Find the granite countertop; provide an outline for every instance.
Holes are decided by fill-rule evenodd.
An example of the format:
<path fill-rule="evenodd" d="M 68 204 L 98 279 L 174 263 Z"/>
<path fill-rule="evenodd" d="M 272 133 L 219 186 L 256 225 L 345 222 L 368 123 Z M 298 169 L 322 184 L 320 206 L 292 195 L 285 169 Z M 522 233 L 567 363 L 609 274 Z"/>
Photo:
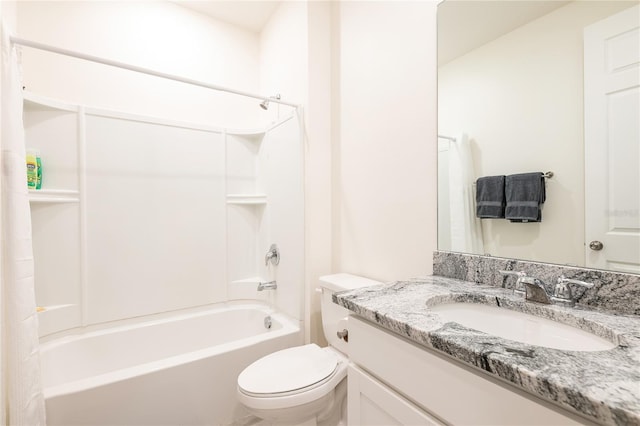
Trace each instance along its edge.
<path fill-rule="evenodd" d="M 640 316 L 618 315 L 591 310 L 525 302 L 522 298 L 505 289 L 437 276 L 423 278 L 335 293 L 334 302 L 391 331 L 426 347 L 438 350 L 508 381 L 533 394 L 546 398 L 604 424 L 640 425 Z M 536 315 L 579 327 L 617 344 L 613 349 L 595 352 L 559 350 L 512 341 L 474 330 L 453 322 L 446 322 L 434 312 L 430 312 L 430 306 L 448 302 L 465 302 L 489 304 Z"/>

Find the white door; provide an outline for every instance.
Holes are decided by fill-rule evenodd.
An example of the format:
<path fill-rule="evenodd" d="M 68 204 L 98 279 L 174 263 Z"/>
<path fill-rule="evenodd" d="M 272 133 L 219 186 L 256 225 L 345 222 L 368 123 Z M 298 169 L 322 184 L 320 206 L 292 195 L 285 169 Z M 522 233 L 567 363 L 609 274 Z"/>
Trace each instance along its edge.
<path fill-rule="evenodd" d="M 640 273 L 640 6 L 634 6 L 585 28 L 584 35 L 585 192 L 586 256 L 586 266 L 620 271 Z"/>

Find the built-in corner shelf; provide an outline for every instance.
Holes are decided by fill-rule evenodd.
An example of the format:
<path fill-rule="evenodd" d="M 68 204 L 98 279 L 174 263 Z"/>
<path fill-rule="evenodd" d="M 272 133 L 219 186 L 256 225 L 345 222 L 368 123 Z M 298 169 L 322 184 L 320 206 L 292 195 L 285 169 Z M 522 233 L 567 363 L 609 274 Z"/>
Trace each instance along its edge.
<path fill-rule="evenodd" d="M 43 190 L 29 190 L 29 199 L 30 203 L 79 203 L 79 192 L 75 190 L 45 189 Z"/>
<path fill-rule="evenodd" d="M 39 321 L 39 335 L 42 337 L 56 332 L 62 330 L 74 327 L 78 325 L 80 320 L 80 307 L 76 304 L 61 304 L 59 305 L 49 305 L 40 307 L 37 309 L 37 313 Z"/>
<path fill-rule="evenodd" d="M 26 90 L 23 94 L 23 109 L 26 111 L 57 111 L 78 112 L 78 106 L 59 101 L 42 96 L 37 95 Z"/>
<path fill-rule="evenodd" d="M 262 139 L 266 133 L 266 129 L 241 130 L 227 129 L 227 134 L 231 136 L 238 136 L 258 140 Z"/>
<path fill-rule="evenodd" d="M 61 305 L 54 305 L 39 307 L 37 308 L 37 312 L 40 314 L 47 312 L 48 313 L 58 310 L 63 310 L 71 308 L 78 306 L 74 304 L 63 304 Z"/>
<path fill-rule="evenodd" d="M 226 198 L 227 204 L 244 205 L 267 205 L 267 194 L 227 194 Z"/>

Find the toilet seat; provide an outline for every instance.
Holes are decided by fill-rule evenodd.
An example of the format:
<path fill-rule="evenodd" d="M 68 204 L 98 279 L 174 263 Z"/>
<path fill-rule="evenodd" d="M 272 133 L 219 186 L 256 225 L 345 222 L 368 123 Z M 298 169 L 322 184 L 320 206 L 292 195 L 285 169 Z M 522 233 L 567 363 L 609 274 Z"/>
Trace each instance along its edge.
<path fill-rule="evenodd" d="M 346 377 L 347 363 L 346 358 L 331 348 L 322 349 L 314 344 L 310 344 L 278 351 L 258 360 L 245 369 L 238 377 L 238 396 L 242 403 L 252 408 L 259 409 L 273 409 L 293 407 L 314 401 L 330 393 L 340 381 Z"/>

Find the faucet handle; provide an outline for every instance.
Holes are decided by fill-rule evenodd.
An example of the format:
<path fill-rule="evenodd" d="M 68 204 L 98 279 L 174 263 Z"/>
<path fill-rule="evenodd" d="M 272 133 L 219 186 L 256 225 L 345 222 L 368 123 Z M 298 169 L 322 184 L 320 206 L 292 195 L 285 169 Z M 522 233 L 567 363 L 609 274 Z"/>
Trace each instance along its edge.
<path fill-rule="evenodd" d="M 588 288 L 594 287 L 594 284 L 579 280 L 571 279 L 566 278 L 563 274 L 557 279 L 557 283 L 555 287 L 554 294 L 552 298 L 553 301 L 561 303 L 571 307 L 575 305 L 575 301 L 572 290 L 568 284 L 574 284 Z"/>
<path fill-rule="evenodd" d="M 516 276 L 517 280 L 513 291 L 515 294 L 524 295 L 525 289 L 522 280 L 527 277 L 526 272 L 522 271 L 515 271 L 499 270 L 499 273 L 505 276 Z M 504 283 L 503 286 L 504 288 Z"/>
<path fill-rule="evenodd" d="M 557 283 L 560 284 L 570 283 L 582 286 L 587 288 L 591 288 L 595 286 L 593 285 L 595 284 L 579 280 L 566 278 L 563 274 L 557 279 Z"/>
<path fill-rule="evenodd" d="M 270 262 L 275 265 L 278 265 L 280 260 L 280 254 L 278 248 L 276 244 L 271 244 L 271 245 L 268 251 L 265 256 L 265 266 L 268 266 L 269 261 Z"/>

